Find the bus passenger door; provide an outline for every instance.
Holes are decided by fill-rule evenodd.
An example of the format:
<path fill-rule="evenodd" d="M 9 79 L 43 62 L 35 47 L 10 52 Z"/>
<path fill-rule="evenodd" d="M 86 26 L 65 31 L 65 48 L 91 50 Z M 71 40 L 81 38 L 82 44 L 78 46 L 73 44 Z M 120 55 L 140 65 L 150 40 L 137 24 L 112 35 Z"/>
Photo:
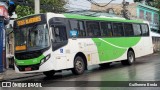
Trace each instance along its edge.
<path fill-rule="evenodd" d="M 65 69 L 66 67 L 67 60 L 65 52 L 64 52 L 66 48 L 65 49 L 65 45 L 66 45 L 68 41 L 67 40 L 67 36 L 66 29 L 65 25 L 56 25 L 52 26 L 52 37 L 53 35 L 52 40 L 52 50 L 54 53 L 53 57 L 54 56 L 55 56 L 56 62 L 55 61 L 57 68 L 58 69 Z"/>

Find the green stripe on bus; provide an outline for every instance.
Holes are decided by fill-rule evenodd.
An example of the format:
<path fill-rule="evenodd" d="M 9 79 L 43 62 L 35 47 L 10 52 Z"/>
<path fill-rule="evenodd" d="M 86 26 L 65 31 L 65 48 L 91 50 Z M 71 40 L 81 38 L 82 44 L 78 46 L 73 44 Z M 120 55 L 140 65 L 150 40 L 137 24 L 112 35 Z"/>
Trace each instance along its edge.
<path fill-rule="evenodd" d="M 46 56 L 42 55 L 37 58 L 32 59 L 22 60 L 15 59 L 16 65 L 30 65 L 39 64 L 43 58 L 46 58 L 44 57 Z"/>
<path fill-rule="evenodd" d="M 97 47 L 100 61 L 110 61 L 118 58 L 122 56 L 128 49 L 129 48 L 134 46 L 140 41 L 141 37 L 123 37 L 119 38 L 94 38 L 92 39 L 95 43 Z"/>
<path fill-rule="evenodd" d="M 85 16 L 74 14 L 62 14 L 67 18 L 77 19 L 84 20 L 82 19 L 87 20 L 95 20 L 108 21 L 112 21 L 121 22 L 125 22 L 138 23 L 143 23 L 143 21 L 141 20 L 132 20 L 118 19 L 113 19 L 112 17 L 108 18 L 92 17 L 90 16 Z"/>

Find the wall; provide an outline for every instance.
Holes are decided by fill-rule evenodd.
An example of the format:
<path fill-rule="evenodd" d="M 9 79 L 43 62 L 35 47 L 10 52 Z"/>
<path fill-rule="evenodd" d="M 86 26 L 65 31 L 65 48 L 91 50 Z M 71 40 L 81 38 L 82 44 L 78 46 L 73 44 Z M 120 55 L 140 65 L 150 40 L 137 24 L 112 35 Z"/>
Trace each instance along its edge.
<path fill-rule="evenodd" d="M 159 16 L 158 12 L 159 10 L 155 8 L 145 5 L 141 4 L 137 4 L 137 17 L 141 19 L 146 20 L 150 22 L 150 26 L 152 30 L 157 30 L 155 31 L 159 30 Z"/>

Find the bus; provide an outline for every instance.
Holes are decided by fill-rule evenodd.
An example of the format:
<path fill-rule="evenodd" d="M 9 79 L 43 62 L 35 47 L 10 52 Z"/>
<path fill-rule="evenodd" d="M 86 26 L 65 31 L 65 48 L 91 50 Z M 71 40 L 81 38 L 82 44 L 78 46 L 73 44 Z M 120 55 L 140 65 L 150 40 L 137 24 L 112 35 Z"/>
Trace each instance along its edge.
<path fill-rule="evenodd" d="M 100 65 L 101 67 L 105 67 L 109 65 L 113 62 L 120 61 L 124 65 L 130 65 L 135 62 L 135 58 L 147 55 L 153 53 L 152 39 L 150 35 L 150 30 L 149 25 L 147 22 L 139 20 L 129 20 L 117 18 L 109 17 L 111 18 L 100 17 L 96 17 L 74 14 L 66 13 L 62 14 L 50 13 L 46 13 L 44 14 L 38 14 L 24 17 L 19 19 L 14 22 L 15 46 L 15 71 L 18 73 L 29 73 L 42 72 L 48 77 L 54 76 L 55 72 L 65 70 L 71 70 L 75 75 L 83 74 L 87 67 L 91 65 Z"/>

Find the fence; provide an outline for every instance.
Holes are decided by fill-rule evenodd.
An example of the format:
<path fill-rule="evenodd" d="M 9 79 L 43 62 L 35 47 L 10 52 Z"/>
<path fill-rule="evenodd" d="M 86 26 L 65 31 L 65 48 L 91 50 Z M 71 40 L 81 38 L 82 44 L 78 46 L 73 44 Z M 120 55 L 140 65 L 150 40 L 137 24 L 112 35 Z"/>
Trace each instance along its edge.
<path fill-rule="evenodd" d="M 152 37 L 153 42 L 153 46 L 154 52 L 159 52 L 160 50 L 160 37 Z"/>

